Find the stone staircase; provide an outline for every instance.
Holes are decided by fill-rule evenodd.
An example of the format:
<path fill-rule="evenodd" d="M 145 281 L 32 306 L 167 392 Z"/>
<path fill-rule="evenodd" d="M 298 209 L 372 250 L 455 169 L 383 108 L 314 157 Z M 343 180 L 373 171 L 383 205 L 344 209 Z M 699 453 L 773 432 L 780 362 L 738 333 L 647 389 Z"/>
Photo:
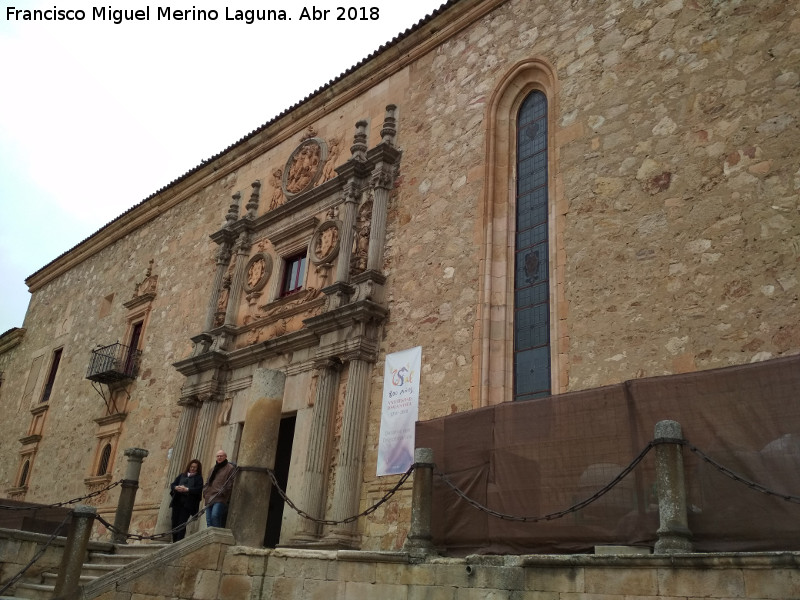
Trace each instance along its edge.
<path fill-rule="evenodd" d="M 80 577 L 81 586 L 88 584 L 100 577 L 119 570 L 144 557 L 147 557 L 170 544 L 115 544 L 112 552 L 106 552 L 90 551 L 87 561 L 83 565 Z M 13 599 L 46 600 L 53 598 L 58 574 L 53 572 L 45 572 L 35 579 L 24 579 L 15 586 Z"/>

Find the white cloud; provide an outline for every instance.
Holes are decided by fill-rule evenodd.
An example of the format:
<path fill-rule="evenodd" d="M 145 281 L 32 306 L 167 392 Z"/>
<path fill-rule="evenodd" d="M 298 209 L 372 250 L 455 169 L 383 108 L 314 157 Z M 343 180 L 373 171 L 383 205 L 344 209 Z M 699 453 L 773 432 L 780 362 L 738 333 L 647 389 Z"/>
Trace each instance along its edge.
<path fill-rule="evenodd" d="M 313 6 L 331 11 L 327 21 L 298 21 L 301 2 L 277 2 L 230 5 L 231 10 L 268 7 L 285 9 L 293 21 L 244 23 L 224 20 L 223 4 L 201 0 L 172 8 L 217 8 L 221 16 L 216 22 L 155 21 L 156 4 L 150 4 L 151 20 L 116 23 L 92 20 L 87 3 L 7 2 L 0 7 L 0 55 L 3 59 L 0 100 L 0 274 L 6 291 L 0 307 L 0 332 L 21 325 L 28 298 L 23 279 L 88 236 L 121 213 L 299 101 L 435 10 L 444 0 L 419 0 L 404 3 L 393 0 L 374 0 L 369 3 L 379 9 L 378 20 L 335 21 L 337 1 L 315 0 Z M 9 5 L 22 9 L 83 8 L 88 14 L 84 22 L 7 20 Z M 136 9 L 148 6 L 147 0 L 133 0 L 113 8 Z"/>

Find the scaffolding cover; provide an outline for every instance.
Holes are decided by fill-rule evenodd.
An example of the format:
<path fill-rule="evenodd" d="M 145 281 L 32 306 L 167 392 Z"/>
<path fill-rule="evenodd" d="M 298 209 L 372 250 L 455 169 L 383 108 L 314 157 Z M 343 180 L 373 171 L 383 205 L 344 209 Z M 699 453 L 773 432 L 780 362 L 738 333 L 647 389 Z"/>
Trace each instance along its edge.
<path fill-rule="evenodd" d="M 436 469 L 473 500 L 495 512 L 515 516 L 538 517 L 561 511 L 595 494 L 628 466 L 653 439 L 655 423 L 667 419 L 680 422 L 685 440 L 724 467 L 779 494 L 800 497 L 800 355 L 752 364 L 679 375 L 638 379 L 616 385 L 516 403 L 505 403 L 416 424 L 416 446 L 433 448 Z M 502 520 L 472 506 L 434 474 L 433 543 L 449 555 L 593 552 L 594 546 L 619 545 L 654 547 L 659 522 L 655 482 L 655 453 L 652 449 L 637 467 L 607 493 L 584 508 L 555 519 L 532 522 Z M 760 492 L 721 473 L 719 469 L 685 446 L 683 452 L 688 503 L 688 522 L 696 552 L 800 550 L 800 504 Z"/>

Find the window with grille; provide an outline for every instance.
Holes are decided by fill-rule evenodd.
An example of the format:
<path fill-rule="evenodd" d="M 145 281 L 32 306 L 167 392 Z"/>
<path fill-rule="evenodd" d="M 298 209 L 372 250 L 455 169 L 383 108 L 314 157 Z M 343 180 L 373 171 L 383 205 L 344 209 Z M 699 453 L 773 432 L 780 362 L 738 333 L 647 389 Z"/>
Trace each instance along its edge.
<path fill-rule="evenodd" d="M 108 471 L 110 459 L 111 457 L 112 447 L 110 443 L 109 443 L 104 446 L 101 454 L 99 464 L 98 463 L 97 476 L 106 475 Z"/>

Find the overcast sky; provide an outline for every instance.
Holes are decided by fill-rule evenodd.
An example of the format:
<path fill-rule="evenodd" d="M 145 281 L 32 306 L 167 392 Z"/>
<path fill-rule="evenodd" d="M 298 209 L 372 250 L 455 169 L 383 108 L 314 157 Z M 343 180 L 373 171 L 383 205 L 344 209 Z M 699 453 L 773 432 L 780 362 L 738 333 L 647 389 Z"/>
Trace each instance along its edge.
<path fill-rule="evenodd" d="M 360 9 L 349 13 L 367 20 L 339 21 L 337 6 L 350 7 L 344 0 L 288 0 L 211 2 L 204 0 L 175 4 L 130 0 L 115 2 L 2 0 L 0 19 L 0 277 L 3 293 L 0 302 L 0 334 L 15 326 L 21 328 L 30 295 L 23 280 L 134 205 L 309 95 L 439 7 L 445 0 L 373 0 L 351 4 Z M 11 7 L 22 10 L 85 10 L 85 20 L 24 21 L 25 12 L 8 12 Z M 158 20 L 158 8 L 218 10 L 217 21 Z M 128 21 L 93 20 L 93 8 L 143 10 L 150 6 L 149 19 Z M 290 21 L 227 21 L 239 11 L 258 8 L 284 9 Z M 303 7 L 330 10 L 326 20 L 300 20 Z"/>

